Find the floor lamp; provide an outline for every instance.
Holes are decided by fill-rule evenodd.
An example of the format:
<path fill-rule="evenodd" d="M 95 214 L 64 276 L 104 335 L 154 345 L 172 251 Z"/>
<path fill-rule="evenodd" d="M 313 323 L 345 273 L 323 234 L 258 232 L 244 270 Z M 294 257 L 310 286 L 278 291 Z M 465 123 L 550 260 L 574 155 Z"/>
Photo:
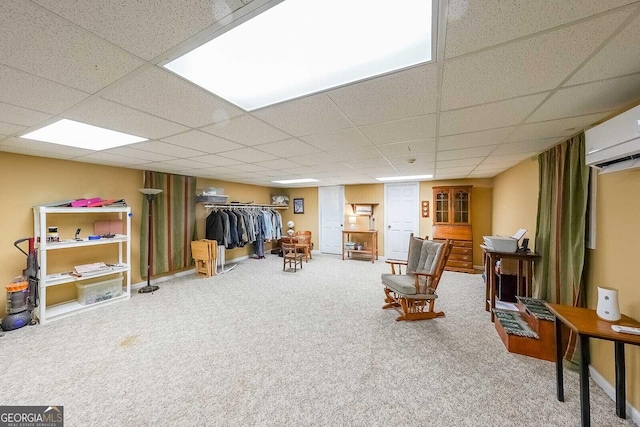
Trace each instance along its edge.
<path fill-rule="evenodd" d="M 147 265 L 147 285 L 139 289 L 138 293 L 148 293 L 153 292 L 159 289 L 159 286 L 150 284 L 151 275 L 152 245 L 152 213 L 153 201 L 156 195 L 163 191 L 160 189 L 143 188 L 138 190 L 145 195 L 148 202 L 148 254 Z"/>

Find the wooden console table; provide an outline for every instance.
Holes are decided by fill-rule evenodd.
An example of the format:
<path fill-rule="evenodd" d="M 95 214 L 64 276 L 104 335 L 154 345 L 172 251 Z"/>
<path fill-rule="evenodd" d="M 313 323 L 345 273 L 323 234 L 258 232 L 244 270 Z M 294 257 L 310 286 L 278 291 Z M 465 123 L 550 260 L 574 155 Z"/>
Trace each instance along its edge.
<path fill-rule="evenodd" d="M 498 260 L 503 259 L 513 259 L 517 261 L 517 276 L 516 295 L 519 296 L 531 297 L 534 261 L 541 256 L 534 252 L 499 252 L 485 245 L 480 245 L 484 252 L 484 263 L 486 280 L 486 299 L 485 310 L 491 312 L 491 322 L 495 321 L 493 310 L 495 308 L 496 292 L 495 267 Z M 523 281 L 523 273 L 526 273 L 526 279 Z"/>
<path fill-rule="evenodd" d="M 345 252 L 349 258 L 352 253 L 365 254 L 371 256 L 371 262 L 374 263 L 378 258 L 378 230 L 367 231 L 347 230 L 342 230 L 342 259 L 345 260 Z M 352 235 L 361 235 L 362 243 L 367 242 L 367 247 L 363 247 L 361 250 L 355 249 L 347 249 L 344 244 L 351 239 Z"/>
<path fill-rule="evenodd" d="M 626 392 L 624 344 L 640 345 L 640 336 L 615 332 L 610 328 L 613 324 L 635 327 L 640 327 L 640 323 L 635 320 L 624 315 L 618 322 L 610 322 L 602 320 L 597 316 L 596 311 L 591 309 L 546 303 L 547 308 L 556 316 L 555 325 L 557 397 L 558 401 L 564 401 L 563 372 L 563 353 L 561 324 L 563 323 L 578 334 L 580 346 L 580 364 L 579 368 L 580 382 L 581 426 L 590 426 L 589 364 L 590 360 L 589 337 L 607 340 L 614 342 L 615 366 L 616 414 L 621 418 L 626 418 Z"/>

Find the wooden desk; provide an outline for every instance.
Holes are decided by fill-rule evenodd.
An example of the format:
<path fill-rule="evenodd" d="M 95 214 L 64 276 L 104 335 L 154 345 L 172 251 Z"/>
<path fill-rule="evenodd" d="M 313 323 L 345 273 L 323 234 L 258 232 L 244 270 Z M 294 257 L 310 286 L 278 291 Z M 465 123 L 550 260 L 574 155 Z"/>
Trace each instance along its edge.
<path fill-rule="evenodd" d="M 345 252 L 347 253 L 347 257 L 350 257 L 352 253 L 366 254 L 371 256 L 371 262 L 374 263 L 378 258 L 378 231 L 376 230 L 369 231 L 347 230 L 342 230 L 342 259 L 345 260 Z M 350 240 L 352 235 L 361 235 L 361 243 L 367 242 L 367 247 L 365 250 L 364 245 L 361 250 L 353 249 L 353 250 L 345 248 L 345 243 Z"/>
<path fill-rule="evenodd" d="M 635 320 L 624 315 L 618 322 L 610 322 L 602 320 L 598 317 L 595 310 L 556 304 L 545 303 L 549 310 L 556 316 L 555 323 L 556 361 L 557 399 L 564 402 L 563 373 L 563 353 L 561 325 L 563 323 L 578 334 L 580 346 L 580 392 L 581 426 L 590 426 L 589 370 L 590 356 L 589 341 L 590 337 L 607 340 L 614 341 L 616 390 L 616 414 L 621 418 L 626 418 L 625 362 L 624 349 L 624 344 L 640 345 L 640 336 L 636 335 L 619 333 L 612 330 L 610 326 L 615 324 L 634 327 L 640 327 L 640 323 Z"/>
<path fill-rule="evenodd" d="M 492 309 L 495 308 L 495 295 L 496 291 L 495 268 L 497 261 L 501 259 L 512 259 L 517 260 L 517 278 L 516 295 L 519 296 L 531 297 L 534 261 L 541 256 L 534 252 L 499 252 L 485 245 L 480 245 L 484 252 L 484 262 L 486 282 L 486 287 L 485 310 L 491 312 L 491 322 L 495 321 L 494 314 Z M 523 275 L 526 271 L 526 280 L 523 281 Z"/>

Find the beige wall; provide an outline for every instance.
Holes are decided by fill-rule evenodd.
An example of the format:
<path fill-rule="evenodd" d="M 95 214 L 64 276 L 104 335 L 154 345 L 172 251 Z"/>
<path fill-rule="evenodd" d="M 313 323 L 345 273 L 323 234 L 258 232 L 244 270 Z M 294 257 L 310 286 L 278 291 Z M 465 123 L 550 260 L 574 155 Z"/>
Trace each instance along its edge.
<path fill-rule="evenodd" d="M 294 231 L 311 231 L 312 235 L 312 241 L 314 245 L 314 250 L 318 250 L 319 234 L 319 223 L 318 192 L 318 188 L 293 188 L 295 189 L 280 190 L 280 194 L 289 195 L 289 209 L 281 212 L 283 219 L 285 234 L 287 229 L 286 223 L 291 220 L 294 222 Z M 300 214 L 294 214 L 293 209 L 294 198 L 302 198 L 304 202 L 304 213 Z"/>
<path fill-rule="evenodd" d="M 597 305 L 597 286 L 603 286 L 619 289 L 620 308 L 622 313 L 640 321 L 640 281 L 637 270 L 633 267 L 639 261 L 638 240 L 640 233 L 640 169 L 597 176 L 596 214 L 596 249 L 588 251 L 587 301 L 589 307 L 595 309 Z M 636 409 L 640 410 L 640 347 L 626 346 L 626 358 L 627 398 Z M 592 364 L 607 380 L 611 385 L 615 385 L 613 347 L 611 343 L 600 340 L 591 340 Z"/>
<path fill-rule="evenodd" d="M 529 247 L 533 249 L 535 240 L 539 181 L 539 174 L 537 157 L 525 160 L 494 178 L 493 202 L 492 234 L 510 236 L 521 228 L 529 230 L 525 236 L 530 239 Z"/>
<path fill-rule="evenodd" d="M 621 312 L 640 321 L 640 282 L 634 266 L 638 261 L 637 240 L 640 233 L 640 169 L 597 176 L 596 216 L 596 250 L 587 250 L 586 273 L 586 290 L 588 307 L 595 310 L 597 303 L 597 286 L 619 288 Z M 537 209 L 538 187 L 538 161 L 525 161 L 497 176 L 494 181 L 493 214 L 493 228 L 495 234 L 509 234 L 521 227 L 527 228 L 532 244 L 534 240 Z M 613 347 L 611 343 L 600 340 L 591 339 L 591 364 L 611 385 L 615 386 Z M 627 384 L 627 398 L 636 409 L 640 409 L 640 347 L 626 346 Z"/>
<path fill-rule="evenodd" d="M 132 209 L 132 284 L 141 281 L 139 273 L 139 237 L 142 196 L 138 191 L 144 181 L 142 171 L 68 161 L 20 155 L 3 152 L 0 155 L 0 180 L 3 184 L 2 194 L 5 208 L 0 211 L 0 222 L 2 229 L 0 240 L 0 282 L 7 283 L 20 274 L 26 265 L 26 257 L 13 246 L 13 241 L 34 235 L 33 206 L 48 203 L 81 198 L 95 197 L 120 199 L 124 198 Z M 93 234 L 93 221 L 100 219 L 96 214 L 88 217 L 59 215 L 51 218 L 59 228 L 60 238 L 72 238 L 77 227 L 82 228 L 81 235 Z M 69 250 L 62 254 L 52 254 L 49 266 L 61 272 L 75 265 L 96 261 L 94 252 Z M 53 304 L 75 298 L 75 285 L 72 283 L 49 288 L 47 302 Z M 6 296 L 3 285 L 0 294 L 0 317 L 5 316 Z M 26 249 L 26 244 L 22 244 L 22 248 Z"/>

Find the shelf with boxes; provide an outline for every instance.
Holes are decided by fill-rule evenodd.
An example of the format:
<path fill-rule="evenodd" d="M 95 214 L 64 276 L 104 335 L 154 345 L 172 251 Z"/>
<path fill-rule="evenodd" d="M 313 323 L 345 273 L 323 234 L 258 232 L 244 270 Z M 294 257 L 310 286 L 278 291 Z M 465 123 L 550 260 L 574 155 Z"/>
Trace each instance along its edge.
<path fill-rule="evenodd" d="M 37 249 L 40 267 L 39 297 L 40 303 L 35 312 L 37 319 L 43 324 L 80 312 L 118 301 L 129 299 L 131 294 L 131 230 L 131 207 L 59 207 L 37 206 L 34 209 L 34 233 L 37 243 Z M 76 237 L 72 239 L 61 239 L 58 235 L 58 227 L 51 224 L 64 223 L 68 230 L 74 230 L 77 224 L 89 224 L 97 230 L 106 223 L 118 223 L 117 233 L 106 232 L 104 236 L 94 235 L 83 238 L 79 238 L 80 227 L 76 232 Z M 95 268 L 78 271 L 78 266 L 72 271 L 57 265 L 49 258 L 57 253 L 64 259 L 69 252 L 84 259 L 88 257 L 107 257 L 110 263 L 92 261 Z M 77 291 L 77 298 L 57 304 L 47 304 L 47 293 L 54 287 L 75 282 Z M 51 236 L 50 229 L 55 229 L 55 236 Z M 91 248 L 97 248 L 98 252 L 93 252 Z M 99 221 L 92 221 L 93 217 Z M 79 256 L 77 250 L 82 252 Z"/>

